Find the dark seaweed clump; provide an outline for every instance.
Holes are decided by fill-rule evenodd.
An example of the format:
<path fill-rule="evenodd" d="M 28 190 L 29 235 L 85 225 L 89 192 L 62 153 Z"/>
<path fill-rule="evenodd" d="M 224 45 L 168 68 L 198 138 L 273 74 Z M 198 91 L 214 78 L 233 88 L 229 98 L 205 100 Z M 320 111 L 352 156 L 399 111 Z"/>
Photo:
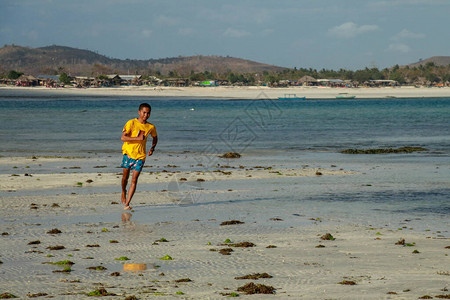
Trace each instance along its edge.
<path fill-rule="evenodd" d="M 65 247 L 61 245 L 56 245 L 58 246 L 50 246 L 45 249 L 54 250 L 60 250 L 65 249 Z"/>
<path fill-rule="evenodd" d="M 247 294 L 274 294 L 275 292 L 275 288 L 271 286 L 268 286 L 260 284 L 255 284 L 252 282 L 250 282 L 243 286 L 238 288 L 237 291 L 243 292 Z"/>
<path fill-rule="evenodd" d="M 30 298 L 33 298 L 45 296 L 49 295 L 46 293 L 36 293 L 34 294 L 28 294 L 26 295 Z"/>
<path fill-rule="evenodd" d="M 239 277 L 235 277 L 235 279 L 239 280 L 243 279 L 247 279 L 256 280 L 262 278 L 270 278 L 274 277 L 272 276 L 267 273 L 254 273 L 256 274 L 251 274 Z"/>
<path fill-rule="evenodd" d="M 0 295 L 0 299 L 7 299 L 16 298 L 18 297 L 10 293 L 6 292 L 1 294 Z"/>
<path fill-rule="evenodd" d="M 228 221 L 225 221 L 220 224 L 221 226 L 230 225 L 244 224 L 244 222 L 237 220 L 232 220 Z"/>
<path fill-rule="evenodd" d="M 220 254 L 225 255 L 231 255 L 231 252 L 233 252 L 233 249 L 229 248 L 222 248 L 224 249 L 220 249 L 219 252 Z"/>
<path fill-rule="evenodd" d="M 178 283 L 185 282 L 189 282 L 193 281 L 189 278 L 184 278 L 180 279 L 174 281 Z"/>
<path fill-rule="evenodd" d="M 232 244 L 229 244 L 230 246 L 235 247 L 242 247 L 244 248 L 257 246 L 254 243 L 245 241 L 245 242 L 236 243 Z"/>
<path fill-rule="evenodd" d="M 104 288 L 100 288 L 100 289 L 93 291 L 87 294 L 89 296 L 116 296 L 116 294 L 107 292 L 108 291 Z"/>
<path fill-rule="evenodd" d="M 421 147 L 401 147 L 396 149 L 390 148 L 366 149 L 348 149 L 341 151 L 341 153 L 346 154 L 376 154 L 397 153 L 408 153 L 424 151 L 428 151 L 428 149 Z"/>
<path fill-rule="evenodd" d="M 326 235 L 321 236 L 321 239 L 324 240 L 335 240 L 335 238 L 329 233 L 324 234 Z"/>
<path fill-rule="evenodd" d="M 239 153 L 235 152 L 228 152 L 226 153 L 221 156 L 218 157 L 222 158 L 239 158 L 242 156 Z"/>

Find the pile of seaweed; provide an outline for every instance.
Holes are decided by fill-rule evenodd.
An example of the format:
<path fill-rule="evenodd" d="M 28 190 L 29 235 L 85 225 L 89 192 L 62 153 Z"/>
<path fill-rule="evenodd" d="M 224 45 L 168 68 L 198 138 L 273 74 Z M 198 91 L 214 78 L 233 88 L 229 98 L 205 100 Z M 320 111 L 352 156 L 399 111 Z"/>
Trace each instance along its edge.
<path fill-rule="evenodd" d="M 421 147 L 401 147 L 396 149 L 392 148 L 388 148 L 368 149 L 348 149 L 341 151 L 341 153 L 346 154 L 375 154 L 396 153 L 408 153 L 424 151 L 428 151 L 428 149 Z"/>

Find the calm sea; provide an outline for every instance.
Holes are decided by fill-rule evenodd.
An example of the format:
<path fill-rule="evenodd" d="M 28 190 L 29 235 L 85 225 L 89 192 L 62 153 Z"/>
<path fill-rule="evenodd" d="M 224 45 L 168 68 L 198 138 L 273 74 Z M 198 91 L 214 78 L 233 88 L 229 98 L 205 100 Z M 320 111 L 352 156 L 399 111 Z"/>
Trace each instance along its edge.
<path fill-rule="evenodd" d="M 138 105 L 144 101 L 153 105 L 150 121 L 156 125 L 159 141 L 155 158 L 160 165 L 171 163 L 187 169 L 200 165 L 207 168 L 217 163 L 217 155 L 231 150 L 245 155 L 237 164 L 260 165 L 328 167 L 332 165 L 361 172 L 361 176 L 355 176 L 313 178 L 257 181 L 260 187 L 247 193 L 215 195 L 216 199 L 196 199 L 197 203 L 214 204 L 211 215 L 224 207 L 234 207 L 236 213 L 246 211 L 241 205 L 261 205 L 261 214 L 293 216 L 305 213 L 358 219 L 358 221 L 383 224 L 395 219 L 399 227 L 404 219 L 417 220 L 416 227 L 448 230 L 448 217 L 450 210 L 450 98 L 404 99 L 305 100 L 283 101 L 265 99 L 264 95 L 256 95 L 254 100 L 191 99 L 136 97 L 81 97 L 62 95 L 36 96 L 27 92 L 0 92 L 0 156 L 20 156 L 41 155 L 87 157 L 111 157 L 112 167 L 103 171 L 115 171 L 121 156 L 121 131 L 126 121 L 137 116 Z M 429 151 L 407 154 L 367 155 L 347 155 L 338 153 L 346 148 L 382 148 L 420 145 Z M 207 188 L 228 189 L 227 183 L 206 183 Z M 166 189 L 165 186 L 139 185 L 140 190 Z M 246 189 L 246 183 L 234 182 L 233 189 Z M 185 207 L 180 216 L 191 216 Z M 10 173 L 12 169 L 2 168 L 0 173 Z M 160 216 L 177 215 L 173 210 Z M 192 219 L 200 211 L 192 210 Z M 86 168 L 83 172 L 97 172 Z"/>
<path fill-rule="evenodd" d="M 442 155 L 450 155 L 450 98 L 406 99 L 334 100 L 311 100 L 283 101 L 258 99 L 252 100 L 169 99 L 127 97 L 94 97 L 52 96 L 39 97 L 23 94 L 9 94 L 0 94 L 0 155 L 74 154 L 81 156 L 91 153 L 117 153 L 121 146 L 120 136 L 122 128 L 126 121 L 137 116 L 137 106 L 143 102 L 149 102 L 153 108 L 150 120 L 156 125 L 160 138 L 159 152 L 208 152 L 215 153 L 225 151 L 245 152 L 263 150 L 294 151 L 327 151 L 334 152 L 348 148 L 360 148 L 422 146 Z"/>

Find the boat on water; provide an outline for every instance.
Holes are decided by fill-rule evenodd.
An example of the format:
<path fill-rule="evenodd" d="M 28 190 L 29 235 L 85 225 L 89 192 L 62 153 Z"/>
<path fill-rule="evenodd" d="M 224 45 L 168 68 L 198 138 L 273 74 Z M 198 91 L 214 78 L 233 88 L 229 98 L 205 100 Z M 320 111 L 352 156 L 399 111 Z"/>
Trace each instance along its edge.
<path fill-rule="evenodd" d="M 340 93 L 337 97 L 336 95 L 336 99 L 353 99 L 357 96 L 354 95 L 351 95 L 347 93 Z"/>
<path fill-rule="evenodd" d="M 307 98 L 305 97 L 299 97 L 295 94 L 285 94 L 284 97 L 278 97 L 279 100 L 304 100 Z"/>

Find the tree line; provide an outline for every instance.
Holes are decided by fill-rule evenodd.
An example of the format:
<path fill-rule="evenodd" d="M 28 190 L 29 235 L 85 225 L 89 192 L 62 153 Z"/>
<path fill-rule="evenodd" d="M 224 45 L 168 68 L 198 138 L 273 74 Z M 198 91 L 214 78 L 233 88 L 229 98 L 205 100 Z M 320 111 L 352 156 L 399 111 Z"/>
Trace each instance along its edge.
<path fill-rule="evenodd" d="M 226 80 L 231 83 L 241 83 L 251 85 L 260 82 L 273 83 L 285 80 L 296 81 L 305 75 L 310 76 L 316 79 L 336 79 L 347 80 L 362 83 L 372 80 L 394 80 L 401 84 L 413 84 L 418 82 L 439 83 L 446 83 L 450 82 L 450 65 L 444 66 L 436 66 L 433 62 L 429 62 L 424 65 L 413 67 L 405 66 L 404 68 L 397 65 L 391 68 L 387 68 L 380 70 L 376 67 L 360 69 L 355 71 L 343 69 L 336 70 L 324 69 L 318 70 L 310 68 L 299 68 L 287 69 L 280 72 L 271 72 L 265 71 L 261 73 L 242 73 L 230 72 L 222 74 L 207 71 L 198 73 L 191 71 L 190 76 L 181 76 L 175 71 L 171 71 L 167 76 L 173 78 L 182 77 L 190 79 L 191 81 L 214 80 Z M 153 74 L 157 76 L 162 74 Z"/>
<path fill-rule="evenodd" d="M 190 74 L 181 74 L 175 70 L 169 72 L 165 75 L 158 71 L 149 70 L 143 74 L 142 79 L 150 78 L 152 75 L 162 79 L 173 78 L 181 78 L 188 79 L 192 82 L 208 80 L 220 80 L 227 81 L 232 84 L 251 85 L 262 83 L 267 83 L 271 84 L 282 81 L 296 81 L 306 75 L 310 76 L 317 79 L 339 79 L 362 83 L 372 80 L 392 80 L 396 81 L 400 84 L 409 84 L 422 83 L 434 84 L 439 83 L 446 84 L 450 83 L 450 65 L 444 66 L 437 66 L 432 61 L 425 64 L 413 67 L 401 67 L 397 65 L 391 68 L 387 68 L 380 70 L 376 67 L 360 69 L 355 71 L 343 69 L 336 70 L 324 69 L 318 70 L 310 68 L 298 68 L 288 69 L 278 72 L 273 72 L 265 71 L 261 73 L 243 73 L 233 72 L 219 73 L 207 71 L 201 72 L 197 72 L 191 71 Z M 19 78 L 23 73 L 15 70 L 11 70 L 6 74 L 0 74 L 1 78 L 6 78 L 14 80 Z M 96 78 L 101 79 L 105 78 L 105 74 L 100 74 L 98 66 L 94 66 L 92 73 Z M 70 76 L 65 72 L 59 73 L 60 81 L 70 83 Z M 62 67 L 60 71 L 65 70 Z"/>

